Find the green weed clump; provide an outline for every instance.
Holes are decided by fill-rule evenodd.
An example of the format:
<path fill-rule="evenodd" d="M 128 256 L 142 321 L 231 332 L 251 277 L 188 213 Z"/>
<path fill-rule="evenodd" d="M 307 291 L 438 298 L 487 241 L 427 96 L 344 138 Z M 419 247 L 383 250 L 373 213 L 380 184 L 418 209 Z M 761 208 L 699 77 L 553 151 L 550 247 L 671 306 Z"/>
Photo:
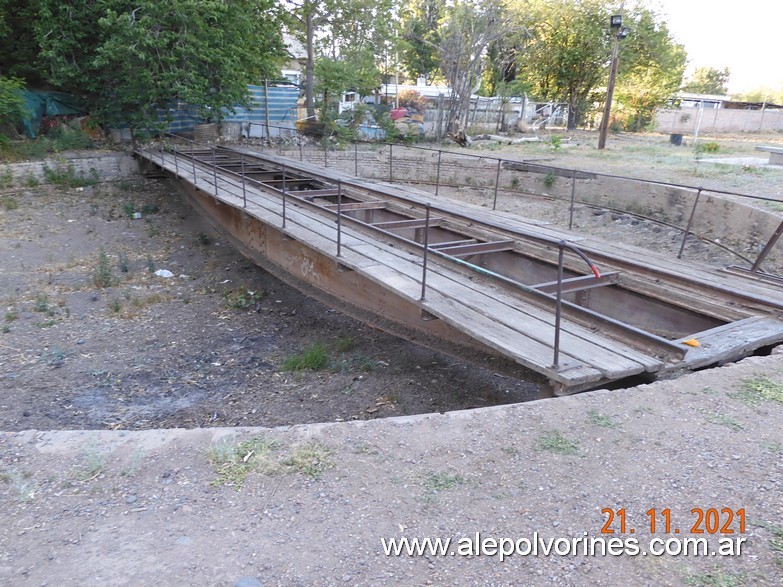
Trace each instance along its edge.
<path fill-rule="evenodd" d="M 299 354 L 294 355 L 285 359 L 282 366 L 285 371 L 304 371 L 306 370 L 317 371 L 325 369 L 329 366 L 329 355 L 328 350 L 325 344 L 321 342 L 317 342 L 306 348 Z"/>
<path fill-rule="evenodd" d="M 95 168 L 90 168 L 89 173 L 86 174 L 82 171 L 77 172 L 74 167 L 73 163 L 68 163 L 67 165 L 59 164 L 55 167 L 51 168 L 47 165 L 43 165 L 43 172 L 46 183 L 72 188 L 83 187 L 96 185 L 100 180 L 99 174 Z"/>
<path fill-rule="evenodd" d="M 97 288 L 102 289 L 108 288 L 112 286 L 116 283 L 117 279 L 113 273 L 111 261 L 103 248 L 101 248 L 99 254 L 98 263 L 93 271 L 92 278 L 93 283 Z"/>

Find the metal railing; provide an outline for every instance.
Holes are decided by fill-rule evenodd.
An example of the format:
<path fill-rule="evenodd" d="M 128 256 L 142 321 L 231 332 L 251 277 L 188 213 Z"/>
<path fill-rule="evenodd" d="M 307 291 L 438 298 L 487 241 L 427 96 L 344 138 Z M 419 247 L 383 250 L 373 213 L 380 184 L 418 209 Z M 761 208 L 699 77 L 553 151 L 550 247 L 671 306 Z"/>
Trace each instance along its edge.
<path fill-rule="evenodd" d="M 717 239 L 696 233 L 693 229 L 702 195 L 705 191 L 715 195 L 735 197 L 743 200 L 775 203 L 783 206 L 783 200 L 775 198 L 684 184 L 661 182 L 599 172 L 586 172 L 589 177 L 638 182 L 645 185 L 666 187 L 696 192 L 686 226 L 680 226 L 664 219 L 582 201 L 578 203 L 600 209 L 608 210 L 651 221 L 676 230 L 682 233 L 677 259 L 682 259 L 688 238 L 693 236 L 727 252 L 751 266 L 750 272 L 760 271 L 760 265 L 773 249 L 783 233 L 783 222 L 764 244 L 759 243 L 760 252 L 754 260 Z M 492 189 L 492 209 L 497 210 L 498 198 L 500 191 L 518 193 L 515 189 L 508 190 L 501 187 L 501 172 L 504 165 L 525 164 L 527 172 L 545 175 L 553 172 L 571 179 L 568 212 L 568 229 L 573 231 L 574 215 L 578 198 L 578 182 L 580 171 L 531 161 L 518 161 L 492 156 L 383 141 L 351 141 L 353 145 L 353 163 L 354 175 L 359 176 L 360 165 L 358 143 L 389 147 L 388 164 L 388 177 L 390 183 L 394 181 L 394 147 L 437 153 L 434 188 L 434 195 L 438 196 L 443 185 L 441 168 L 446 157 L 471 158 L 495 163 L 496 171 Z M 320 142 L 324 167 L 329 167 L 329 153 L 334 147 L 325 136 Z M 526 191 L 525 194 L 557 200 L 563 200 L 553 195 Z M 299 159 L 304 160 L 304 141 L 298 139 Z M 275 127 L 296 133 L 296 137 L 300 138 L 298 130 L 287 127 Z M 277 142 L 278 154 L 282 155 L 282 142 Z"/>

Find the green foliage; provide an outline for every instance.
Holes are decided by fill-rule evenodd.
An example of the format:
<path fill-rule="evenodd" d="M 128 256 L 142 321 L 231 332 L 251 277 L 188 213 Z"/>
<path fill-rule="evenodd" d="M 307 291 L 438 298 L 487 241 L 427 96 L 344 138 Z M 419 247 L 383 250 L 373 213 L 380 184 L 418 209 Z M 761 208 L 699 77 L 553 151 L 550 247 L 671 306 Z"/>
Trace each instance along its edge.
<path fill-rule="evenodd" d="M 728 68 L 718 69 L 711 67 L 698 67 L 682 88 L 684 92 L 718 95 L 725 95 L 729 92 L 727 87 L 730 76 L 730 72 Z"/>
<path fill-rule="evenodd" d="M 82 171 L 76 172 L 73 163 L 69 163 L 66 165 L 60 164 L 52 168 L 47 165 L 43 166 L 44 180 L 48 183 L 72 188 L 96 185 L 100 180 L 97 170 L 92 167 L 87 175 Z"/>
<path fill-rule="evenodd" d="M 217 473 L 217 477 L 211 485 L 227 485 L 239 490 L 252 472 L 257 471 L 268 474 L 275 473 L 279 466 L 272 457 L 272 452 L 278 448 L 278 442 L 271 440 L 267 440 L 262 434 L 237 443 L 230 440 L 223 440 L 209 446 L 207 453 L 208 459 Z"/>
<path fill-rule="evenodd" d="M 434 77 L 440 65 L 437 50 L 439 40 L 438 25 L 445 12 L 445 0 L 414 0 L 403 4 L 400 13 L 401 44 L 399 56 L 405 71 L 411 79 L 416 79 L 421 76 L 430 79 Z"/>
<path fill-rule="evenodd" d="M 556 430 L 552 430 L 541 435 L 539 439 L 539 449 L 566 455 L 575 455 L 580 453 L 578 442 L 569 439 L 560 432 Z"/>
<path fill-rule="evenodd" d="M 264 299 L 267 295 L 265 291 L 252 291 L 243 286 L 236 291 L 229 291 L 224 294 L 225 304 L 227 308 L 240 310 L 244 310 L 255 307 L 256 304 Z"/>
<path fill-rule="evenodd" d="M 694 149 L 697 154 L 704 153 L 714 153 L 720 150 L 720 146 L 716 141 L 711 141 L 709 142 L 701 143 L 697 143 L 694 147 Z"/>
<path fill-rule="evenodd" d="M 619 64 L 619 72 L 614 97 L 616 103 L 614 110 L 624 129 L 632 131 L 643 131 L 653 122 L 655 110 L 675 94 L 680 86 L 685 68 L 687 55 L 683 46 L 675 43 L 665 23 L 649 9 L 642 7 L 637 7 L 626 14 L 624 18 L 631 28 L 631 34 L 620 43 Z"/>
<path fill-rule="evenodd" d="M 25 114 L 25 107 L 21 92 L 23 88 L 23 80 L 12 77 L 10 78 L 0 75 L 0 133 L 5 125 L 12 125 L 20 121 Z"/>
<path fill-rule="evenodd" d="M 326 369 L 329 364 L 329 354 L 326 345 L 321 342 L 316 342 L 305 349 L 299 354 L 287 358 L 283 361 L 282 368 L 288 371 L 300 371 L 309 370 L 316 371 Z"/>
<path fill-rule="evenodd" d="M 7 211 L 17 210 L 18 206 L 18 201 L 12 196 L 7 194 L 2 196 L 1 200 L 3 208 Z"/>
<path fill-rule="evenodd" d="M 300 445 L 294 448 L 291 455 L 284 463 L 287 466 L 298 472 L 313 478 L 320 478 L 326 470 L 335 467 L 332 458 L 333 452 L 322 444 L 316 441 L 313 441 L 308 443 Z"/>
<path fill-rule="evenodd" d="M 273 0 L 235 0 L 231 2 L 176 0 L 165 2 L 146 0 L 130 3 L 124 0 L 107 0 L 100 2 L 63 3 L 58 0 L 39 0 L 38 14 L 34 20 L 36 37 L 40 47 L 40 59 L 50 83 L 85 97 L 90 111 L 99 123 L 112 125 L 129 124 L 136 134 L 155 125 L 160 110 L 177 101 L 200 106 L 202 114 L 219 120 L 223 115 L 224 109 L 247 99 L 246 86 L 266 76 L 275 77 L 282 54 L 280 29 L 281 7 Z"/>
<path fill-rule="evenodd" d="M 556 178 L 555 174 L 551 171 L 544 176 L 543 182 L 546 188 L 551 188 L 554 184 L 556 180 Z"/>
<path fill-rule="evenodd" d="M 112 264 L 108 256 L 103 248 L 101 248 L 99 254 L 98 263 L 93 271 L 92 278 L 93 284 L 98 288 L 108 288 L 114 285 L 117 280 L 112 271 Z"/>
<path fill-rule="evenodd" d="M 783 384 L 772 380 L 765 376 L 758 376 L 744 382 L 742 388 L 730 396 L 752 406 L 756 406 L 764 402 L 773 402 L 783 404 Z"/>
<path fill-rule="evenodd" d="M 587 109 L 591 92 L 596 88 L 606 83 L 607 66 L 611 52 L 611 39 L 607 24 L 615 7 L 604 0 L 584 0 L 580 2 L 551 2 L 547 0 L 532 0 L 528 2 L 512 2 L 512 17 L 519 20 L 525 28 L 525 32 L 519 35 L 517 42 L 522 48 L 517 64 L 518 77 L 529 83 L 536 98 L 549 101 L 566 101 L 569 105 L 569 128 L 573 128 L 581 122 Z"/>

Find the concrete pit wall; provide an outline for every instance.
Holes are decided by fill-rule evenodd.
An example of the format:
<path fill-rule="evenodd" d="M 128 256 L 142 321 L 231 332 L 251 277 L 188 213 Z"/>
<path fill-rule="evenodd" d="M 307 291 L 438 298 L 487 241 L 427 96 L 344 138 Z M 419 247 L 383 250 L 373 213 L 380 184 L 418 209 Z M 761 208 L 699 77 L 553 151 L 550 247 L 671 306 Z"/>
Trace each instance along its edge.
<path fill-rule="evenodd" d="M 630 179 L 581 174 L 576 180 L 574 201 L 654 218 L 685 230 L 697 195 L 697 189 L 665 185 Z M 694 218 L 691 233 L 715 240 L 753 260 L 779 225 L 783 217 L 757 207 L 703 189 Z M 487 203 L 491 206 L 497 172 L 497 159 L 447 154 L 441 156 L 440 185 L 486 188 Z M 540 171 L 520 171 L 501 166 L 499 181 L 501 193 L 541 194 L 567 200 L 571 197 L 572 181 L 569 170 L 560 170 L 564 175 L 548 174 L 545 167 Z M 392 149 L 391 179 L 396 182 L 436 184 L 438 155 L 435 151 L 409 149 L 396 144 Z M 350 174 L 358 167 L 359 177 L 388 182 L 390 178 L 389 145 L 374 150 L 358 147 L 359 164 L 355 165 L 353 148 L 327 152 L 328 166 Z M 783 241 L 772 250 L 765 265 L 775 267 L 783 266 Z M 311 152 L 304 157 L 309 163 L 323 165 L 323 151 Z M 299 150 L 285 151 L 280 154 L 299 160 Z M 737 264 L 744 264 L 737 257 Z"/>
<path fill-rule="evenodd" d="M 138 163 L 130 154 L 126 153 L 110 152 L 112 153 L 67 153 L 60 156 L 39 161 L 34 161 L 0 164 L 0 176 L 3 180 L 3 185 L 10 187 L 28 187 L 33 185 L 50 183 L 44 168 L 60 173 L 72 173 L 76 178 L 94 179 L 99 182 L 114 181 L 139 175 Z"/>

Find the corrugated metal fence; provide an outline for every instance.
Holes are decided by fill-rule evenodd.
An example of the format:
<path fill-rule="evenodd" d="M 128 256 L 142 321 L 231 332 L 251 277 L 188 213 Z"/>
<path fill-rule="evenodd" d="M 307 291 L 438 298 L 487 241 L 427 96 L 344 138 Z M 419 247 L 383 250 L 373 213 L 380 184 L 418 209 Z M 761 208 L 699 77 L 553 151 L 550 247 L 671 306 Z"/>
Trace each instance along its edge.
<path fill-rule="evenodd" d="M 260 86 L 248 85 L 250 97 L 248 107 L 236 106 L 235 113 L 228 113 L 222 124 L 230 135 L 255 137 L 278 136 L 286 133 L 285 128 L 290 127 L 294 132 L 296 117 L 296 107 L 299 96 L 299 89 L 295 87 L 266 85 Z M 168 129 L 169 133 L 192 135 L 196 126 L 206 122 L 198 113 L 198 108 L 190 105 L 179 104 L 167 112 L 171 119 Z"/>

